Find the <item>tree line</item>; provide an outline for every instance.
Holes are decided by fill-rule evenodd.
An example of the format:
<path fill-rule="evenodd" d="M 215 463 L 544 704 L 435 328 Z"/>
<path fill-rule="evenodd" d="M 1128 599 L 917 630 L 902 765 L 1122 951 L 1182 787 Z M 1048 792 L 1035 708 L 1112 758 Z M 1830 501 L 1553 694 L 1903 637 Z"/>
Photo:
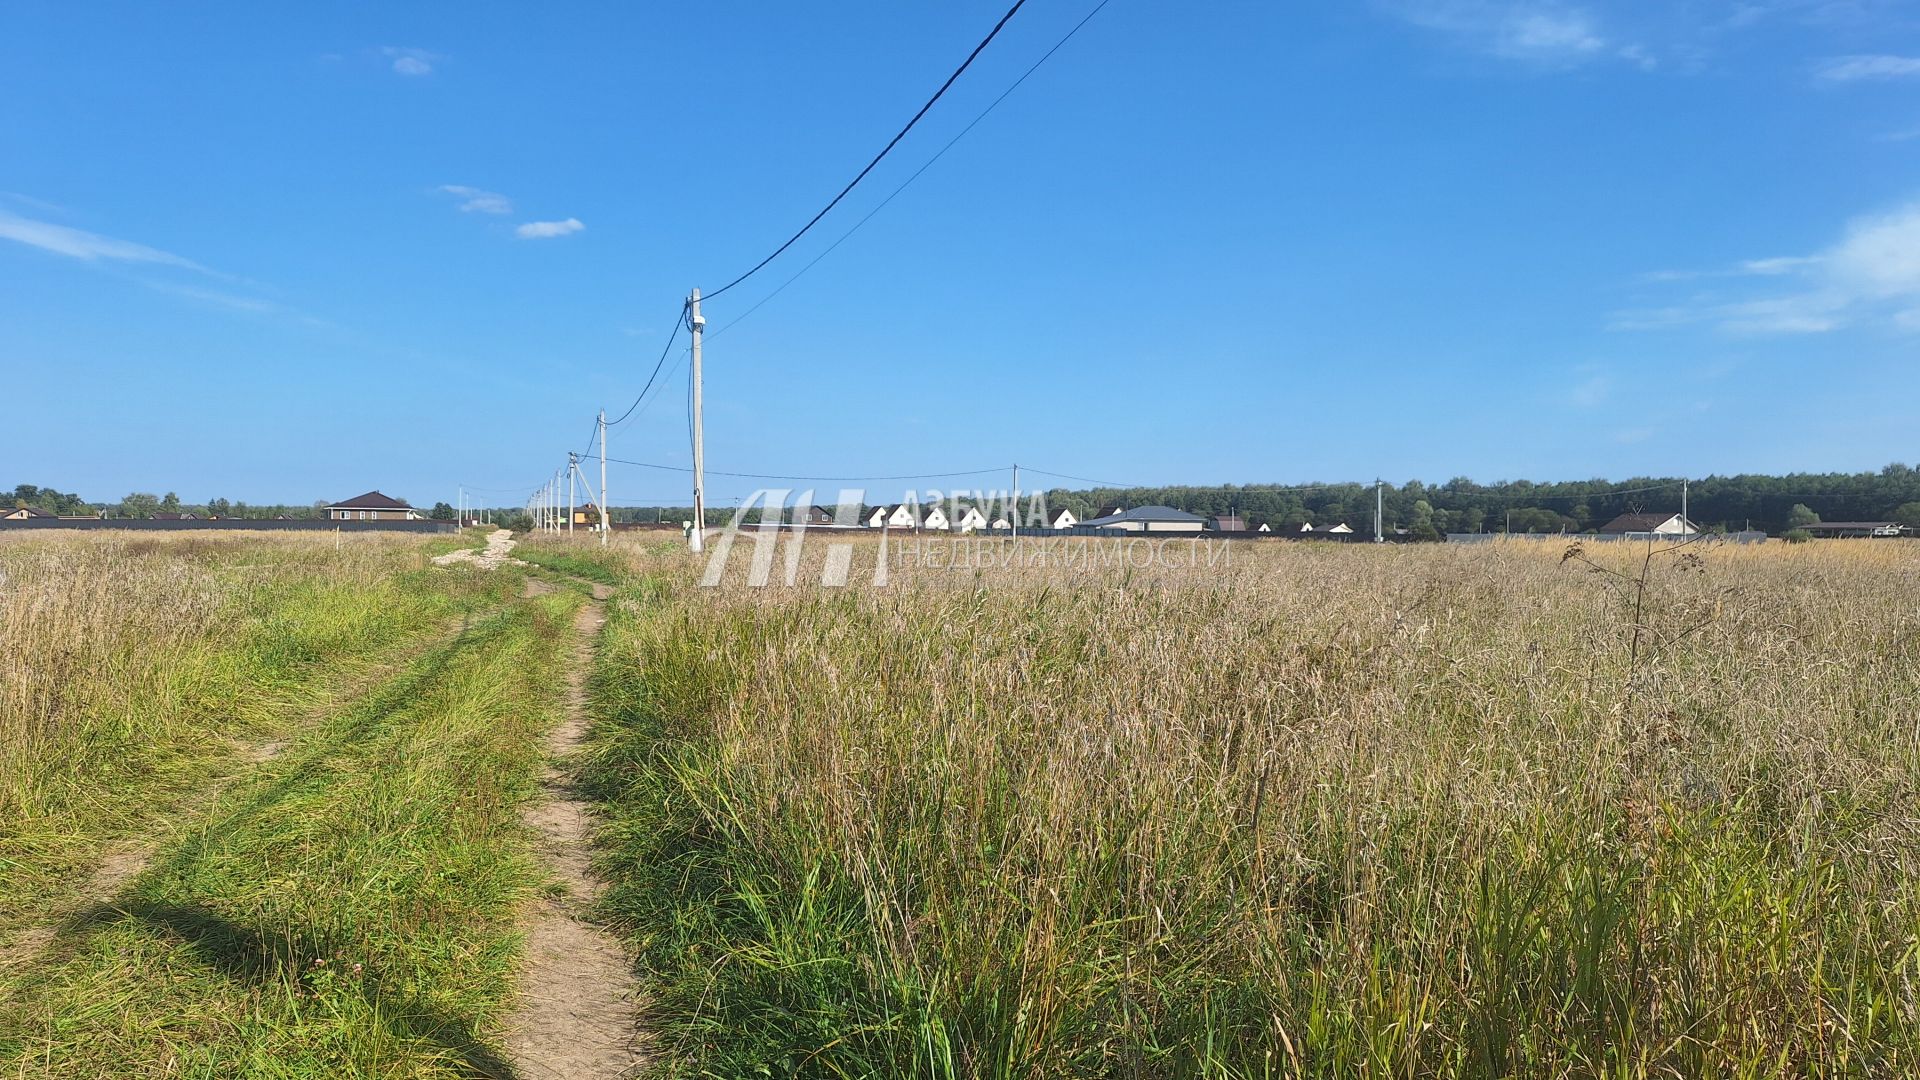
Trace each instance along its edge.
<path fill-rule="evenodd" d="M 1698 526 L 1713 531 L 1759 530 L 1778 535 L 1815 521 L 1898 520 L 1920 528 L 1920 470 L 1895 462 L 1876 472 L 1846 473 L 1737 474 L 1686 481 L 1676 477 L 1633 477 L 1618 481 L 1600 479 L 1544 483 L 1522 480 L 1481 484 L 1461 476 L 1435 486 L 1418 480 L 1381 485 L 1380 499 L 1383 527 L 1430 534 L 1497 532 L 1532 533 L 1576 533 L 1595 530 L 1623 513 L 1680 513 L 1684 482 L 1688 517 Z M 1297 530 L 1303 525 L 1348 524 L 1358 532 L 1373 526 L 1376 487 L 1362 483 L 1320 483 L 1303 485 L 1183 486 L 1048 491 L 1049 508 L 1066 507 L 1082 518 L 1113 506 L 1165 505 L 1205 516 L 1237 514 L 1251 527 Z"/>
<path fill-rule="evenodd" d="M 1381 485 L 1382 526 L 1434 537 L 1451 532 L 1577 533 L 1594 530 L 1623 513 L 1679 513 L 1683 480 L 1671 476 L 1541 483 L 1523 480 L 1482 483 L 1458 477 L 1437 485 L 1417 480 Z M 1776 536 L 1816 521 L 1898 520 L 1920 529 L 1920 468 L 1894 462 L 1875 472 L 1714 475 L 1687 483 L 1687 510 L 1694 523 L 1713 531 L 1761 530 Z M 1375 508 L 1375 485 L 1356 481 L 1291 485 L 1252 485 L 1056 488 L 1043 492 L 1047 509 L 1069 509 L 1082 521 L 1108 508 L 1163 505 L 1205 516 L 1237 515 L 1251 528 L 1298 531 L 1301 526 L 1347 524 L 1356 531 L 1371 530 Z M 132 493 L 113 503 L 94 502 L 50 488 L 21 483 L 13 490 L 12 505 L 58 514 L 105 514 L 110 517 L 143 518 L 158 513 L 193 513 L 204 518 L 319 518 L 326 503 L 253 505 L 221 498 L 186 504 L 175 494 Z M 613 507 L 609 513 L 616 522 L 678 522 L 692 518 L 691 507 Z M 494 518 L 507 526 L 525 517 L 518 507 L 495 510 Z M 708 525 L 730 522 L 731 507 L 708 507 Z M 996 510 L 979 497 L 960 492 L 954 503 Z M 451 521 L 454 508 L 439 502 L 428 515 Z M 1022 493 L 1022 510 L 1029 506 L 1030 494 Z"/>

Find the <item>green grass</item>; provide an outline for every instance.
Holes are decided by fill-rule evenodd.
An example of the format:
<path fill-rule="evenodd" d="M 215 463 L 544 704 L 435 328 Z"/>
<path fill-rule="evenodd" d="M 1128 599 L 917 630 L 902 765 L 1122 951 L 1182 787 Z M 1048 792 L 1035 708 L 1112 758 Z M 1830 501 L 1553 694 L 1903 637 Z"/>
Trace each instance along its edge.
<path fill-rule="evenodd" d="M 539 736 L 561 708 L 557 674 L 567 659 L 574 594 L 559 593 L 514 605 L 431 651 L 312 731 L 222 797 L 218 805 L 159 857 L 114 905 L 76 915 L 53 945 L 51 956 L 7 986 L 0 1014 L 0 1073 L 13 1076 L 420 1077 L 500 1073 L 489 1035 L 509 998 L 516 950 L 515 912 L 541 883 L 517 810 L 536 790 Z"/>
<path fill-rule="evenodd" d="M 549 535 L 535 534 L 521 540 L 514 550 L 514 556 L 544 569 L 607 585 L 617 585 L 627 578 L 629 570 L 625 557 L 616 549 L 602 549 L 590 538 L 578 540 L 559 539 Z"/>
<path fill-rule="evenodd" d="M 39 654 L 81 657 L 71 672 L 29 689 L 41 694 L 61 726 L 44 729 L 36 741 L 13 741 L 0 795 L 0 934 L 38 916 L 117 839 L 151 834 L 155 824 L 185 812 L 205 790 L 243 766 L 247 744 L 284 737 L 332 699 L 429 640 L 512 596 L 517 582 L 416 569 L 413 557 L 392 555 L 366 571 L 334 572 L 322 557 L 311 567 L 284 558 L 299 552 L 238 546 L 211 552 L 167 550 L 123 562 L 136 594 L 116 601 L 99 630 L 48 628 L 45 640 L 26 633 L 22 647 Z M 164 606 L 182 599 L 163 584 L 181 580 L 177 569 L 197 574 L 206 611 L 170 622 Z M 160 623 L 151 632 L 137 623 L 143 617 Z"/>

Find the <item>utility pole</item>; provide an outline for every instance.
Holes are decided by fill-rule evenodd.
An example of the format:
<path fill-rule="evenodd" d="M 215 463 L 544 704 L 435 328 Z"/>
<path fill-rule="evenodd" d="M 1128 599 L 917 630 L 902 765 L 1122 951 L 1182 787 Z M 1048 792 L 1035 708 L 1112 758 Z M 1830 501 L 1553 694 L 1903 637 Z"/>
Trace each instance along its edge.
<path fill-rule="evenodd" d="M 690 539 L 692 552 L 699 553 L 704 549 L 704 468 L 702 394 L 702 343 L 704 319 L 700 311 L 700 291 L 694 287 L 689 302 L 689 322 L 691 341 L 690 378 L 691 382 L 693 479 L 693 528 Z"/>
<path fill-rule="evenodd" d="M 465 507 L 464 490 L 462 485 L 457 490 L 456 519 L 456 524 L 457 528 L 464 528 Z"/>
<path fill-rule="evenodd" d="M 574 531 L 575 507 L 575 487 L 574 476 L 577 469 L 577 456 L 569 450 L 568 479 L 569 498 L 566 530 L 570 539 Z"/>
<path fill-rule="evenodd" d="M 1383 482 L 1377 478 L 1376 485 L 1375 543 L 1382 543 L 1384 538 L 1383 527 Z"/>
<path fill-rule="evenodd" d="M 1012 537 L 1017 540 L 1018 534 L 1019 498 L 1018 475 L 1018 466 L 1016 462 L 1012 467 L 1012 479 L 1013 489 L 1009 519 Z"/>
<path fill-rule="evenodd" d="M 1689 534 L 1693 531 L 1688 512 L 1689 481 L 1683 478 L 1682 485 L 1682 524 L 1683 534 Z"/>
<path fill-rule="evenodd" d="M 606 429 L 605 412 L 603 408 L 599 413 L 600 459 L 600 474 L 599 497 L 601 525 L 600 541 L 603 548 L 608 545 L 608 534 L 610 530 L 610 511 L 608 505 L 606 471 Z"/>

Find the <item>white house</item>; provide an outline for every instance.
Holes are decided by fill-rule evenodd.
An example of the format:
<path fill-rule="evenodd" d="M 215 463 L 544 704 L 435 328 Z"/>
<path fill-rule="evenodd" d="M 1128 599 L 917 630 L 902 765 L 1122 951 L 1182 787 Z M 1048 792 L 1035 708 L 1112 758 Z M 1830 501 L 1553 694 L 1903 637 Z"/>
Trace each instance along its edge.
<path fill-rule="evenodd" d="M 968 533 L 988 526 L 988 519 L 980 510 L 974 507 L 967 507 L 960 511 L 952 526 L 954 530 L 963 533 Z"/>
<path fill-rule="evenodd" d="M 905 503 L 876 507 L 870 512 L 865 520 L 868 528 L 885 528 L 899 530 L 909 530 L 918 528 L 923 523 L 917 504 Z"/>
<path fill-rule="evenodd" d="M 1065 529 L 1073 527 L 1077 523 L 1077 519 L 1069 509 L 1050 510 L 1045 513 L 1041 524 L 1037 526 L 1030 524 L 1033 516 L 1031 512 L 1024 518 L 1016 520 L 1017 510 L 1003 509 L 994 517 L 990 527 L 997 530 L 1008 529 L 1016 525 L 1024 528 Z"/>
<path fill-rule="evenodd" d="M 925 529 L 937 531 L 944 531 L 950 528 L 949 520 L 940 506 L 934 504 L 925 508 L 921 524 Z"/>
<path fill-rule="evenodd" d="M 1697 527 L 1678 513 L 1630 513 L 1620 515 L 1604 525 L 1598 530 L 1601 535 L 1625 535 L 1682 536 L 1693 535 L 1699 531 Z"/>

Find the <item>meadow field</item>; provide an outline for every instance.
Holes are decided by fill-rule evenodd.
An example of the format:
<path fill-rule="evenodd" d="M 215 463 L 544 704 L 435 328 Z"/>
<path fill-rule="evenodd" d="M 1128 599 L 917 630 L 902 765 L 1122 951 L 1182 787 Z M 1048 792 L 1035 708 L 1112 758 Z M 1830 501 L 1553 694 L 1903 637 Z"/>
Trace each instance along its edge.
<path fill-rule="evenodd" d="M 1698 544 L 1646 558 L 1646 546 L 1240 544 L 1226 566 L 895 568 L 887 587 L 818 588 L 817 536 L 793 587 L 748 588 L 739 551 L 721 587 L 705 589 L 677 550 L 639 547 L 599 653 L 600 736 L 585 778 L 608 809 L 602 864 L 615 886 L 609 904 L 657 987 L 653 1021 L 684 1075 L 1004 1077 L 1888 1077 L 1920 1074 L 1920 828 L 1920 545 L 1841 542 L 1740 548 Z"/>
<path fill-rule="evenodd" d="M 480 538 L 41 535 L 0 540 L 0 1076 L 533 1077 L 506 1034 L 526 981 L 528 916 L 554 887 L 528 823 L 571 663 L 586 669 L 587 745 L 564 766 L 600 816 L 593 865 L 607 886 L 594 911 L 627 945 L 644 994 L 645 1075 L 731 1077 L 1897 1077 L 1920 1073 L 1920 543 L 1843 542 L 1673 548 L 1515 541 L 1468 547 L 1242 543 L 1222 557 L 1112 563 L 995 557 L 979 569 L 896 558 L 884 588 L 869 583 L 874 544 L 857 540 L 851 585 L 819 587 L 827 543 L 808 537 L 791 586 L 751 587 L 745 547 L 713 588 L 679 543 L 638 536 L 525 539 L 499 570 L 430 566 L 426 558 Z M 592 585 L 612 588 L 604 628 L 580 638 Z"/>

